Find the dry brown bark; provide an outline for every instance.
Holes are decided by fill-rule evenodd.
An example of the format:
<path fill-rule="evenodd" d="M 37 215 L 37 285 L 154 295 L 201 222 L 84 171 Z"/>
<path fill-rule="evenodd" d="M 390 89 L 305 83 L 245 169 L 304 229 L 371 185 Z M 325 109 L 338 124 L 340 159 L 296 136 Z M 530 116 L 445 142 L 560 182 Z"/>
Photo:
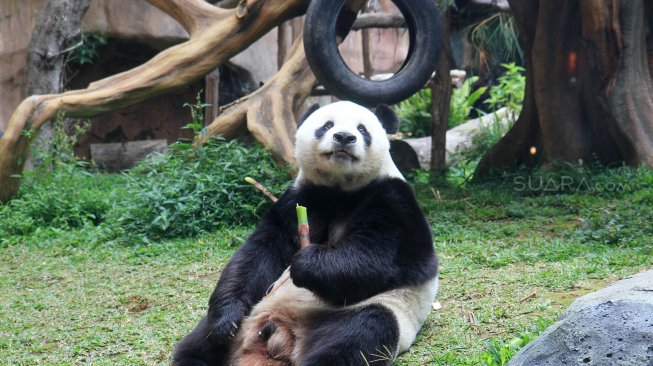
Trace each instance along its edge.
<path fill-rule="evenodd" d="M 277 74 L 255 92 L 228 105 L 223 107 L 220 114 L 207 128 L 207 136 L 221 134 L 227 138 L 236 137 L 246 129 L 250 131 L 256 139 L 267 147 L 275 158 L 288 162 L 294 162 L 294 144 L 293 140 L 296 129 L 295 114 L 317 83 L 316 79 L 307 63 L 304 52 L 302 37 L 298 37 L 290 50 L 290 54 Z"/>
<path fill-rule="evenodd" d="M 432 117 L 431 128 L 432 134 L 430 169 L 431 173 L 440 174 L 446 170 L 446 135 L 448 128 L 448 121 L 452 90 L 451 73 L 452 55 L 449 39 L 450 25 L 450 11 L 446 9 L 442 16 L 443 22 L 442 30 L 443 32 L 443 45 L 435 75 L 431 81 Z"/>
<path fill-rule="evenodd" d="M 29 152 L 30 140 L 27 136 L 33 135 L 41 126 L 60 112 L 69 117 L 91 117 L 130 106 L 152 97 L 183 86 L 203 76 L 282 22 L 305 12 L 309 0 L 241 0 L 235 9 L 227 10 L 210 5 L 203 0 L 146 0 L 175 18 L 190 34 L 189 40 L 163 51 L 145 64 L 130 70 L 93 83 L 87 89 L 71 91 L 60 94 L 30 96 L 24 100 L 15 111 L 0 142 L 0 201 L 6 201 L 17 194 L 24 164 Z M 291 159 L 286 145 L 281 149 L 264 137 L 267 121 L 248 119 L 247 127 L 274 151 L 280 151 L 282 159 Z M 217 129 L 214 122 L 211 131 L 230 130 L 226 127 Z M 270 107 L 277 107 L 277 103 L 271 103 Z M 292 78 L 285 83 L 293 83 Z M 268 124 L 276 127 L 275 123 Z"/>
<path fill-rule="evenodd" d="M 526 91 L 523 110 L 513 129 L 481 160 L 476 173 L 478 179 L 495 170 L 502 170 L 521 165 L 549 164 L 556 161 L 588 162 L 597 160 L 605 164 L 624 162 L 633 166 L 653 166 L 653 83 L 651 77 L 653 62 L 653 5 L 645 0 L 584 0 L 564 2 L 520 0 L 510 0 L 510 7 L 517 21 L 526 58 Z M 529 154 L 532 146 L 538 151 L 535 155 Z"/>

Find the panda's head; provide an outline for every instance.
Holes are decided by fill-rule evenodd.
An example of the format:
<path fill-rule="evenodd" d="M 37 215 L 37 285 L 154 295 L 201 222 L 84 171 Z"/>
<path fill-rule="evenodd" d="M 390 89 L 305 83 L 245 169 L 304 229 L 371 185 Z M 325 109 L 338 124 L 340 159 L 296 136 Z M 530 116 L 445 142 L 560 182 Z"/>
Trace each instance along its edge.
<path fill-rule="evenodd" d="M 296 184 L 300 185 L 306 182 L 340 188 L 346 191 L 354 191 L 368 184 L 377 177 L 386 176 L 403 178 L 391 159 L 389 151 L 390 145 L 386 133 L 396 133 L 399 122 L 397 116 L 388 106 L 380 105 L 374 114 L 366 108 L 351 102 L 335 102 L 320 109 L 318 105 L 313 106 L 300 117 L 296 135 L 295 156 L 300 169 Z"/>

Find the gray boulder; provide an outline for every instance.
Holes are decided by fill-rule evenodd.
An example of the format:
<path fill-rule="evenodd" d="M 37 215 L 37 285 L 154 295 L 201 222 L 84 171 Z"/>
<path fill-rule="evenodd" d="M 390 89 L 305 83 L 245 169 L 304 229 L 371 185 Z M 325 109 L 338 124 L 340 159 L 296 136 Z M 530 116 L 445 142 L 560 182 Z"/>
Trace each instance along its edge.
<path fill-rule="evenodd" d="M 653 271 L 646 271 L 615 283 L 601 290 L 584 296 L 576 300 L 565 312 L 558 321 L 514 356 L 507 366 L 550 366 L 573 365 L 608 366 L 653 366 Z"/>

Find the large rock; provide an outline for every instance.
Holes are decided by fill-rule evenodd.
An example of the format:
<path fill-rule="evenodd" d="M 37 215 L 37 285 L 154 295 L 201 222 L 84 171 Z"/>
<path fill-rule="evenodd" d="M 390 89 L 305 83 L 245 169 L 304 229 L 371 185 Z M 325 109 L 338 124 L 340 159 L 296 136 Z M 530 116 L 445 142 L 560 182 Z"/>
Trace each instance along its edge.
<path fill-rule="evenodd" d="M 524 348 L 509 362 L 508 366 L 551 366 L 574 365 L 609 366 L 653 366 L 653 271 L 647 271 L 615 283 L 597 292 L 589 294 L 578 299 L 567 309 L 558 322 Z"/>

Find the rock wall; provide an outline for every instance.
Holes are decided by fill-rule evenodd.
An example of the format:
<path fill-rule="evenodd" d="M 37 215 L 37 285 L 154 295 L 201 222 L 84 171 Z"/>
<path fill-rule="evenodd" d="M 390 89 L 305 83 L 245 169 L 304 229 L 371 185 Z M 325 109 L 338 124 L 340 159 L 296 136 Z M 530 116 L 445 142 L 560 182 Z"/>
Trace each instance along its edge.
<path fill-rule="evenodd" d="M 26 72 L 25 67 L 27 50 L 34 26 L 40 12 L 47 0 L 1 0 L 0 5 L 0 66 L 0 125 L 0 130 L 4 130 L 13 111 L 25 96 L 26 86 Z M 164 13 L 143 1 L 103 0 L 94 0 L 84 19 L 82 28 L 86 31 L 98 31 L 109 36 L 115 36 L 119 38 L 134 39 L 157 46 L 161 49 L 187 38 L 186 32 L 171 18 Z"/>
<path fill-rule="evenodd" d="M 27 49 L 31 36 L 32 30 L 40 11 L 46 0 L 1 0 L 0 5 L 0 122 L 0 131 L 4 131 L 7 123 L 13 111 L 23 98 L 26 90 L 26 79 L 25 68 Z"/>
<path fill-rule="evenodd" d="M 172 45 L 188 39 L 188 33 L 173 19 L 165 13 L 142 0 L 93 0 L 82 22 L 82 29 L 86 32 L 98 32 L 110 38 L 127 39 L 147 44 L 158 49 L 164 49 Z"/>

